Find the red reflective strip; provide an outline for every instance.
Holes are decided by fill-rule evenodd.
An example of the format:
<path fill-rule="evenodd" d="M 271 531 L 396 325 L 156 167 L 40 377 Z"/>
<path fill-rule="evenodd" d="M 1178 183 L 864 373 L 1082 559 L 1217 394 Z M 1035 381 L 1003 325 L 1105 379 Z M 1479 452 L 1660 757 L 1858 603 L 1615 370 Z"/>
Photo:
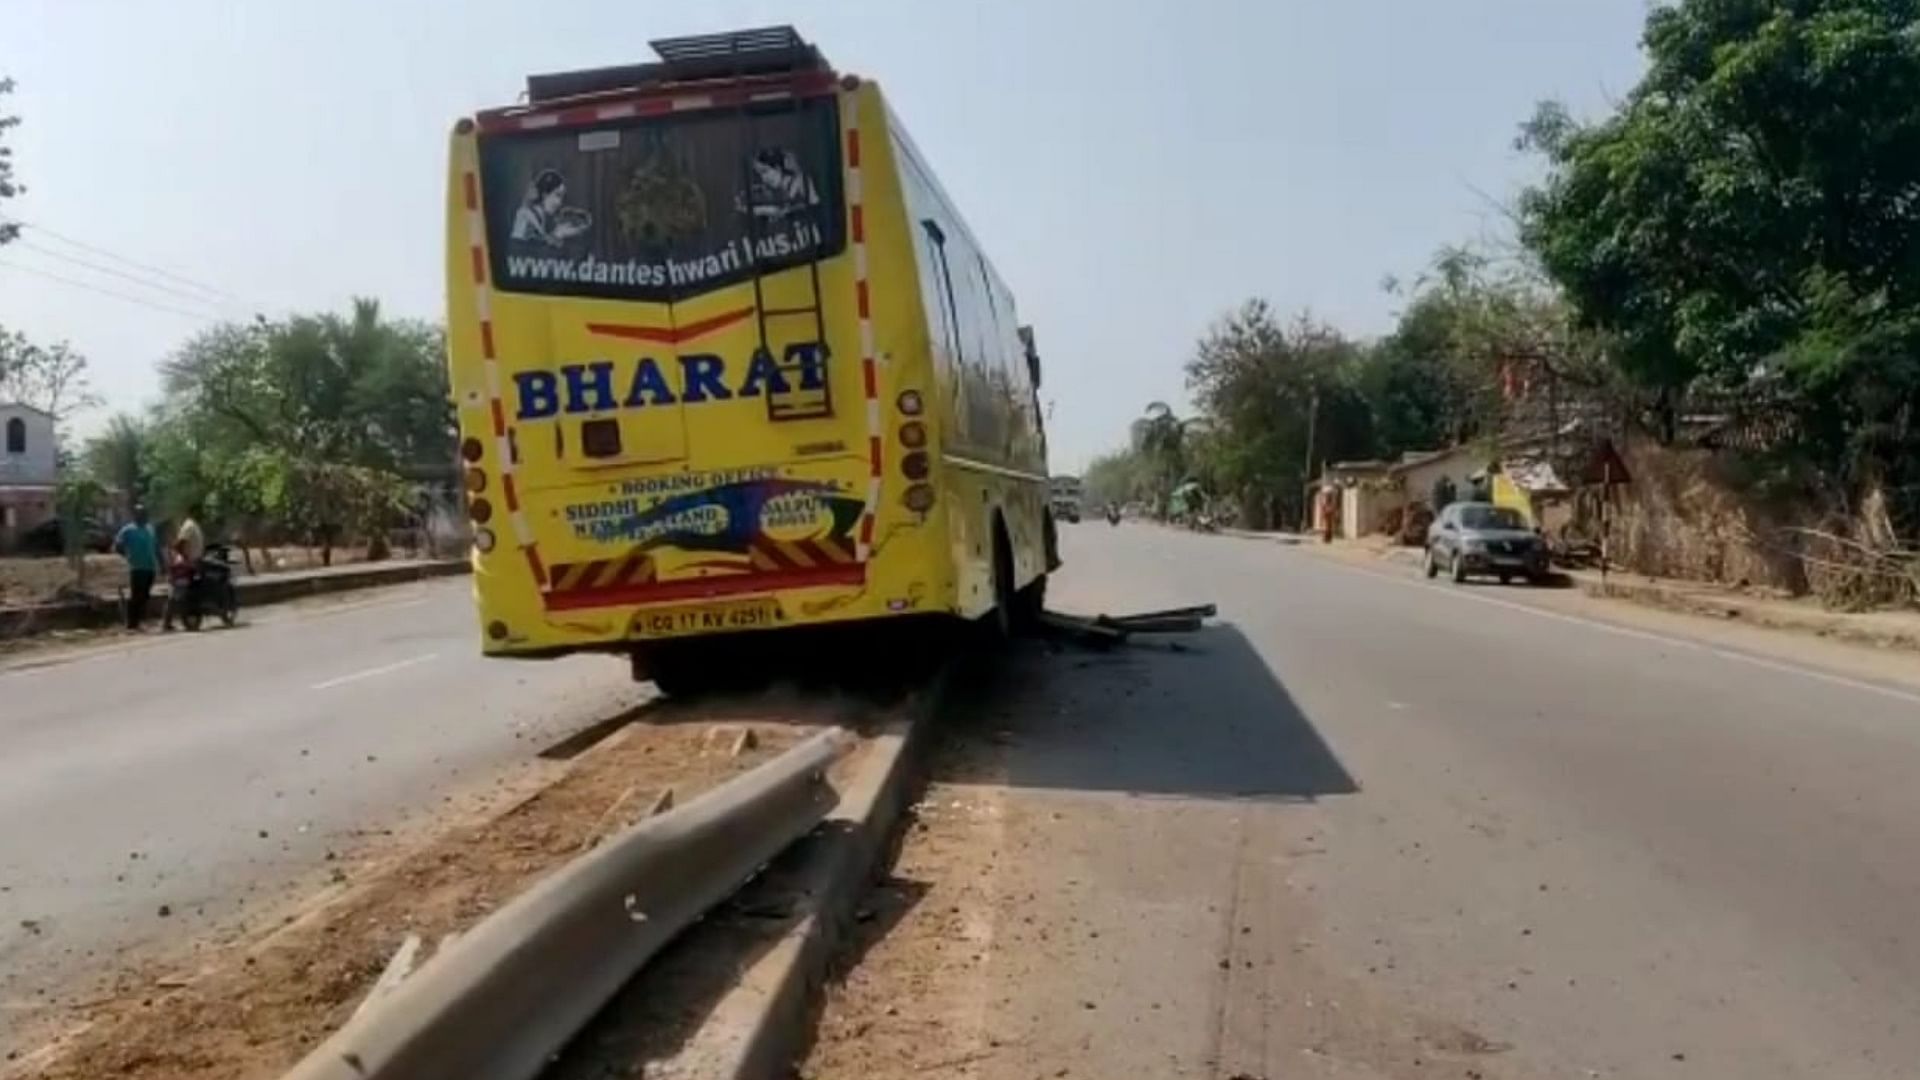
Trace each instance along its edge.
<path fill-rule="evenodd" d="M 546 593 L 543 599 L 546 610 L 600 608 L 712 597 L 777 589 L 832 585 L 859 585 L 865 581 L 865 567 L 858 563 L 843 563 L 799 569 L 716 575 L 709 577 L 655 582 L 602 589 L 555 590 Z"/>
<path fill-rule="evenodd" d="M 660 327 L 604 323 L 589 323 L 586 328 L 593 334 L 668 344 L 682 343 L 712 332 L 744 319 L 753 314 L 753 308 L 745 307 L 679 326 Z"/>
<path fill-rule="evenodd" d="M 882 475 L 882 441 L 878 435 L 870 436 L 869 445 L 870 465 L 871 475 L 876 476 Z"/>
<path fill-rule="evenodd" d="M 846 139 L 847 145 L 847 168 L 852 169 L 858 169 L 861 164 L 861 158 L 860 151 L 861 147 L 858 128 L 849 128 Z"/>
<path fill-rule="evenodd" d="M 470 211 L 477 210 L 478 206 L 477 195 L 477 181 L 475 175 L 471 172 L 463 173 L 463 183 L 465 207 Z"/>
<path fill-rule="evenodd" d="M 864 319 L 870 318 L 870 301 L 868 283 L 864 278 L 856 282 L 857 306 L 857 313 L 859 318 Z"/>
<path fill-rule="evenodd" d="M 470 247 L 470 253 L 471 269 L 474 281 L 478 285 L 484 285 L 486 280 L 483 257 L 479 247 Z"/>
<path fill-rule="evenodd" d="M 494 436 L 498 437 L 506 434 L 506 428 L 503 404 L 497 397 L 489 401 Z"/>
<path fill-rule="evenodd" d="M 511 472 L 503 472 L 501 479 L 505 503 L 510 512 L 517 512 L 519 508 L 515 478 Z"/>
<path fill-rule="evenodd" d="M 864 217 L 863 208 L 860 204 L 856 204 L 851 207 L 851 235 L 853 243 L 858 244 L 864 243 L 865 236 L 864 231 Z"/>
<path fill-rule="evenodd" d="M 493 334 L 490 321 L 483 321 L 480 325 L 482 344 L 482 354 L 485 359 L 492 360 L 496 358 Z"/>
<path fill-rule="evenodd" d="M 863 517 L 861 524 L 860 540 L 861 544 L 871 547 L 873 539 L 875 517 L 870 513 Z"/>
<path fill-rule="evenodd" d="M 543 586 L 548 582 L 544 566 L 534 546 L 528 546 L 523 549 L 530 569 L 537 584 Z"/>
<path fill-rule="evenodd" d="M 878 397 L 877 376 L 877 367 L 872 357 L 864 357 L 862 364 L 865 398 L 872 401 Z"/>

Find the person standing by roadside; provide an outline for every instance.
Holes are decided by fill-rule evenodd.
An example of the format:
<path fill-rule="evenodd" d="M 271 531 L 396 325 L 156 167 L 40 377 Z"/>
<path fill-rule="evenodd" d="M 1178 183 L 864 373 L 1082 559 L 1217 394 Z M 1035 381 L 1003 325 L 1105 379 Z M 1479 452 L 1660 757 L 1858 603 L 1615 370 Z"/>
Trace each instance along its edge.
<path fill-rule="evenodd" d="M 135 505 L 132 512 L 132 520 L 122 526 L 115 537 L 113 548 L 126 560 L 129 574 L 130 593 L 126 610 L 126 627 L 132 630 L 140 629 L 145 617 L 156 576 L 160 568 L 160 544 L 143 505 Z"/>
<path fill-rule="evenodd" d="M 179 570 L 171 579 L 177 583 L 171 586 L 163 613 L 163 630 L 172 631 L 176 599 L 184 601 L 184 597 L 178 596 L 183 586 L 191 589 L 200 559 L 205 555 L 206 542 L 203 529 L 198 520 L 204 513 L 200 504 L 196 503 L 190 506 L 186 517 L 176 530 L 172 548 Z"/>

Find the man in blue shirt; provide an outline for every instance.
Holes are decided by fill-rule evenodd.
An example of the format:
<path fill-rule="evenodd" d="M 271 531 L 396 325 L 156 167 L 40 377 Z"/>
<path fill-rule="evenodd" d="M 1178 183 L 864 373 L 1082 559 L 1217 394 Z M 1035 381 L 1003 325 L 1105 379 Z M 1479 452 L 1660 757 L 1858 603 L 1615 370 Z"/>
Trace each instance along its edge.
<path fill-rule="evenodd" d="M 133 509 L 133 520 L 121 527 L 114 540 L 114 549 L 127 561 L 130 583 L 130 596 L 126 611 L 126 624 L 129 629 L 139 630 L 144 619 L 160 564 L 160 548 L 156 532 L 149 522 L 146 507 L 137 504 Z"/>

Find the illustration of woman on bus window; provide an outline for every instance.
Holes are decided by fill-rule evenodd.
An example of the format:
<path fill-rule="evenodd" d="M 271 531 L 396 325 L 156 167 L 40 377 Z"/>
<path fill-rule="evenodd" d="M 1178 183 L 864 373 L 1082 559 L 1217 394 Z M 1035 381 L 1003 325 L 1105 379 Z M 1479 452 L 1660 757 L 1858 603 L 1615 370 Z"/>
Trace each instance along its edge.
<path fill-rule="evenodd" d="M 536 175 L 529 185 L 514 218 L 510 234 L 512 240 L 523 242 L 537 241 L 555 247 L 584 232 L 591 226 L 592 216 L 586 209 L 565 206 L 567 187 L 564 177 L 555 169 L 544 169 Z"/>

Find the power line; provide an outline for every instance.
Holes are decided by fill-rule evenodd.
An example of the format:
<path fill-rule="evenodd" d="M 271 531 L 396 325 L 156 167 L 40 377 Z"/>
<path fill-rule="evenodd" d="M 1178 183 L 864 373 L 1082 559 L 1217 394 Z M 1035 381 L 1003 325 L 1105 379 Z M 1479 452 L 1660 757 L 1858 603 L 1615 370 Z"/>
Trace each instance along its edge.
<path fill-rule="evenodd" d="M 197 303 L 211 303 L 216 302 L 206 296 L 149 280 L 141 276 L 64 253 L 49 247 L 24 240 L 18 240 L 19 246 L 96 272 L 106 274 L 126 280 L 145 288 L 165 293 Z M 243 303 L 236 300 L 227 303 Z"/>
<path fill-rule="evenodd" d="M 218 322 L 221 318 L 217 313 L 203 312 L 192 312 L 114 290 L 108 289 L 89 282 L 67 277 L 37 268 L 0 260 L 0 267 L 32 274 L 60 283 L 157 310 L 205 322 Z"/>
<path fill-rule="evenodd" d="M 104 257 L 221 298 L 251 307 L 261 307 L 243 299 L 226 290 L 185 276 L 164 268 L 130 258 L 105 248 L 87 243 L 24 219 L 13 219 L 12 223 L 50 238 L 96 255 Z"/>

